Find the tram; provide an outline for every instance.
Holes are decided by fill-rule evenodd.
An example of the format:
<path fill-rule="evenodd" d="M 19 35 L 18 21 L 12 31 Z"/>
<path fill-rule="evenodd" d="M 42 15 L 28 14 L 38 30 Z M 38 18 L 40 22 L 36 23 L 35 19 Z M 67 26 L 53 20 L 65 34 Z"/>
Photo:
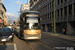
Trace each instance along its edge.
<path fill-rule="evenodd" d="M 41 39 L 41 28 L 40 23 L 39 12 L 35 11 L 26 11 L 20 14 L 20 19 L 19 23 L 20 27 L 20 33 L 16 33 L 19 35 L 17 36 L 23 39 Z"/>

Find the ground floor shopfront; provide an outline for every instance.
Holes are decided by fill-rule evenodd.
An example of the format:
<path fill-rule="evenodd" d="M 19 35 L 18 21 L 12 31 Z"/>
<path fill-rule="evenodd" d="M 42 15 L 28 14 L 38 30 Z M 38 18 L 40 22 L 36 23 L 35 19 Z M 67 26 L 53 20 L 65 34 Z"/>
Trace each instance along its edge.
<path fill-rule="evenodd" d="M 63 30 L 66 29 L 67 30 L 67 34 L 75 34 L 75 21 L 71 22 L 68 22 L 56 23 L 56 33 L 63 33 Z M 41 30 L 42 29 L 43 32 L 53 32 L 54 28 L 54 25 L 53 27 L 51 23 L 47 24 L 42 24 L 41 28 L 42 26 Z"/>

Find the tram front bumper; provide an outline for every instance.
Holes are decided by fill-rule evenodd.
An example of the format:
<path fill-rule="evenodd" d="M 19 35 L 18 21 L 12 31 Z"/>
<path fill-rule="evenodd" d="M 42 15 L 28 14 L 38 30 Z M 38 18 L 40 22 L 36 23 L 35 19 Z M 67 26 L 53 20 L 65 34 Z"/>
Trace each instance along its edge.
<path fill-rule="evenodd" d="M 41 39 L 41 34 L 35 35 L 30 35 L 24 34 L 24 39 Z"/>

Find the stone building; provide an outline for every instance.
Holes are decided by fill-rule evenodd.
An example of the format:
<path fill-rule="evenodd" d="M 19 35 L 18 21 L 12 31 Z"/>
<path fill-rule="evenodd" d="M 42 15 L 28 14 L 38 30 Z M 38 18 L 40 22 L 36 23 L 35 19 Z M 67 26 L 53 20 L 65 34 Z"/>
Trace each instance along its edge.
<path fill-rule="evenodd" d="M 1 1 L 1 0 L 0 1 L 0 21 L 1 19 L 0 25 L 3 26 L 8 24 L 8 19 L 6 15 L 6 9 L 2 2 Z"/>
<path fill-rule="evenodd" d="M 56 9 L 55 7 L 56 11 L 56 32 L 59 33 L 63 33 L 63 29 L 66 29 L 67 30 L 67 34 L 75 34 L 75 0 L 55 0 L 56 2 Z M 54 22 L 53 23 L 54 19 L 54 0 L 30 0 L 31 11 L 32 10 L 34 10 L 39 11 L 39 15 L 42 20 L 41 21 L 41 26 L 42 24 L 41 28 L 42 26 L 42 31 L 47 32 L 52 32 L 53 26 L 52 26 Z"/>
<path fill-rule="evenodd" d="M 22 13 L 22 12 L 30 10 L 30 5 L 29 0 L 27 0 L 27 4 L 22 4 L 20 9 L 20 13 Z"/>

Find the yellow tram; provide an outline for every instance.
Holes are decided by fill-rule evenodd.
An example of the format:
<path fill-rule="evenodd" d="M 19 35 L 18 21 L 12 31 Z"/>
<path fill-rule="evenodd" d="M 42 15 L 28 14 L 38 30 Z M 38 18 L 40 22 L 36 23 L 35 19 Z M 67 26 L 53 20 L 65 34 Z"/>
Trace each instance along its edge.
<path fill-rule="evenodd" d="M 39 13 L 36 11 L 26 11 L 20 14 L 20 22 L 19 20 L 20 28 L 20 32 L 17 33 L 20 38 L 25 39 L 41 39 L 41 27 L 40 22 Z"/>

